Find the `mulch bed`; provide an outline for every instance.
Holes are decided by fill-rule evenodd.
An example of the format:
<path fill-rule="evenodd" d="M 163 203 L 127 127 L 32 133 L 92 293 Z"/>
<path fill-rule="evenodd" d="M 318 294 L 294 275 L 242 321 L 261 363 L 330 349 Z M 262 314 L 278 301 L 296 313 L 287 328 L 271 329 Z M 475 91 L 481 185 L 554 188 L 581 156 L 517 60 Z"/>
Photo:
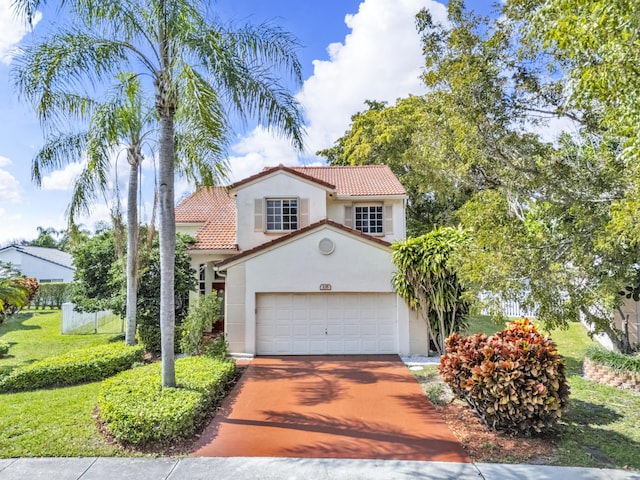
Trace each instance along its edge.
<path fill-rule="evenodd" d="M 437 410 L 474 462 L 487 463 L 512 463 L 545 464 L 552 463 L 555 457 L 555 445 L 551 436 L 527 438 L 521 437 L 516 437 L 494 431 L 485 426 L 481 421 L 467 405 L 460 401 L 454 401 L 445 405 L 434 405 Z"/>

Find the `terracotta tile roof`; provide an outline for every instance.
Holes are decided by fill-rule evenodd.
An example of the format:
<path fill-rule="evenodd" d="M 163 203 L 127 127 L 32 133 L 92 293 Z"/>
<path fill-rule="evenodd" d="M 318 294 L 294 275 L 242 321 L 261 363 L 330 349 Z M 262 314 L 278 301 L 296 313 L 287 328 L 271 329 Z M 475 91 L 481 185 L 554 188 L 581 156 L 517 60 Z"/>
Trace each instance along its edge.
<path fill-rule="evenodd" d="M 329 225 L 353 235 L 389 248 L 392 244 L 377 237 L 372 236 L 333 221 L 328 219 L 324 219 L 280 237 L 239 253 L 235 255 L 217 263 L 216 266 L 219 267 L 224 266 L 239 259 L 249 256 L 262 250 L 267 249 L 310 231 L 322 225 Z"/>
<path fill-rule="evenodd" d="M 392 171 L 385 165 L 346 166 L 292 167 L 280 165 L 276 167 L 266 168 L 261 172 L 233 184 L 229 188 L 234 189 L 277 171 L 285 171 L 306 179 L 336 191 L 339 196 L 373 196 L 406 195 L 406 191 Z"/>
<path fill-rule="evenodd" d="M 235 198 L 229 194 L 226 187 L 202 187 L 179 204 L 175 209 L 176 223 L 204 223 L 196 235 L 197 242 L 189 249 L 206 250 L 237 250 L 235 229 L 236 225 L 236 219 Z"/>
<path fill-rule="evenodd" d="M 375 196 L 398 195 L 406 195 L 406 191 L 392 171 L 385 165 L 369 165 L 365 166 L 290 167 L 295 171 L 314 178 L 320 181 L 334 185 L 338 195 L 351 196 Z"/>

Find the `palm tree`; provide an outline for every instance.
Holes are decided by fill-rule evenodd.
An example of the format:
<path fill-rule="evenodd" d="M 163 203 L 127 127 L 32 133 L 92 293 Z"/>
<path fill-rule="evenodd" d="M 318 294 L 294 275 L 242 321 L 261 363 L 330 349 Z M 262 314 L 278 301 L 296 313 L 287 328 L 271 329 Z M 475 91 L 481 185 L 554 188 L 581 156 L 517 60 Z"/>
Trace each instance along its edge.
<path fill-rule="evenodd" d="M 22 95 L 33 103 L 43 122 L 56 122 L 58 118 L 46 116 L 47 104 L 70 85 L 106 82 L 120 71 L 132 71 L 151 78 L 159 124 L 159 202 L 161 289 L 162 382 L 165 387 L 175 386 L 174 338 L 175 322 L 174 273 L 175 243 L 174 186 L 175 145 L 180 140 L 176 133 L 177 111 L 184 109 L 191 111 L 186 132 L 205 144 L 199 150 L 208 150 L 209 158 L 221 158 L 227 140 L 229 111 L 238 112 L 242 119 L 249 115 L 287 135 L 298 149 L 302 148 L 302 122 L 297 102 L 277 77 L 283 74 L 301 82 L 301 69 L 296 53 L 297 44 L 291 36 L 278 28 L 265 24 L 232 29 L 215 22 L 210 23 L 203 13 L 208 4 L 194 0 L 70 0 L 66 3 L 80 24 L 49 37 L 41 44 L 25 49 L 18 59 L 20 74 L 16 76 L 16 84 Z M 43 2 L 36 0 L 15 0 L 14 4 L 28 15 Z M 67 111 L 81 112 L 83 103 L 69 98 Z"/>
<path fill-rule="evenodd" d="M 127 224 L 127 254 L 126 267 L 127 275 L 125 343 L 135 345 L 137 292 L 138 282 L 138 215 L 137 196 L 139 184 L 138 171 L 144 158 L 143 147 L 153 133 L 155 121 L 153 109 L 148 107 L 141 94 L 139 82 L 134 75 L 119 74 L 119 84 L 110 93 L 106 101 L 99 103 L 88 98 L 83 99 L 86 108 L 84 114 L 88 119 L 88 128 L 78 132 L 56 132 L 49 135 L 45 144 L 33 159 L 32 176 L 37 185 L 41 184 L 43 172 L 51 171 L 85 156 L 86 160 L 84 168 L 74 184 L 71 202 L 67 211 L 70 229 L 75 225 L 75 219 L 78 214 L 88 212 L 90 206 L 97 198 L 99 192 L 106 193 L 113 151 L 124 143 L 130 168 L 129 174 Z M 51 103 L 48 107 L 49 114 L 62 114 L 66 105 L 65 101 L 74 94 L 68 93 L 57 97 L 58 101 Z"/>
<path fill-rule="evenodd" d="M 29 290 L 21 281 L 23 277 L 10 266 L 12 265 L 0 263 L 0 324 L 3 324 L 5 309 L 7 305 L 13 305 L 20 308 L 26 305 L 29 300 Z"/>

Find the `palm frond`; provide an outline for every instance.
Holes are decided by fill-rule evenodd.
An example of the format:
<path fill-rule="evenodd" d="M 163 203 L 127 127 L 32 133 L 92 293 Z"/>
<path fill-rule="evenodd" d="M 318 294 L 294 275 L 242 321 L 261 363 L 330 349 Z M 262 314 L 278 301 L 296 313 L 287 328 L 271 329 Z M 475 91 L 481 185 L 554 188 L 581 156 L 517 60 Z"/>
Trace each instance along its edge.
<path fill-rule="evenodd" d="M 80 161 L 87 144 L 88 138 L 87 132 L 79 132 L 77 133 L 61 133 L 49 137 L 42 148 L 38 151 L 33 160 L 31 174 L 33 180 L 37 186 L 41 186 L 42 176 L 42 172 L 50 172 L 60 168 L 70 163 Z"/>

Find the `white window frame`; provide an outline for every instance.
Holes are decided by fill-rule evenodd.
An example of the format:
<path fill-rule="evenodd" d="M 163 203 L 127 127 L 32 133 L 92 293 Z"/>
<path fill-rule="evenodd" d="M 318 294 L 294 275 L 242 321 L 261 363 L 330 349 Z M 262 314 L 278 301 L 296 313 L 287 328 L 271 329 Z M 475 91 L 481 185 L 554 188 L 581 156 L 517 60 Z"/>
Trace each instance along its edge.
<path fill-rule="evenodd" d="M 266 197 L 264 203 L 264 232 L 271 233 L 290 232 L 299 229 L 300 225 L 300 199 L 297 197 Z M 291 209 L 291 202 L 295 202 L 295 213 L 285 214 L 285 201 L 289 203 L 288 208 Z M 270 212 L 270 202 L 279 202 L 280 212 Z M 281 228 L 270 228 L 271 223 L 275 227 L 279 226 Z M 271 218 L 279 214 L 279 219 Z M 289 217 L 287 221 L 284 220 L 287 215 Z M 284 228 L 286 224 L 290 228 Z"/>
<path fill-rule="evenodd" d="M 353 204 L 353 228 L 363 233 L 374 236 L 385 236 L 385 212 L 383 204 Z M 376 209 L 375 214 L 380 216 L 374 219 L 375 223 L 373 231 L 372 230 L 372 221 L 371 217 L 372 209 Z M 366 218 L 358 218 L 359 210 L 360 210 L 361 215 L 366 208 Z"/>

